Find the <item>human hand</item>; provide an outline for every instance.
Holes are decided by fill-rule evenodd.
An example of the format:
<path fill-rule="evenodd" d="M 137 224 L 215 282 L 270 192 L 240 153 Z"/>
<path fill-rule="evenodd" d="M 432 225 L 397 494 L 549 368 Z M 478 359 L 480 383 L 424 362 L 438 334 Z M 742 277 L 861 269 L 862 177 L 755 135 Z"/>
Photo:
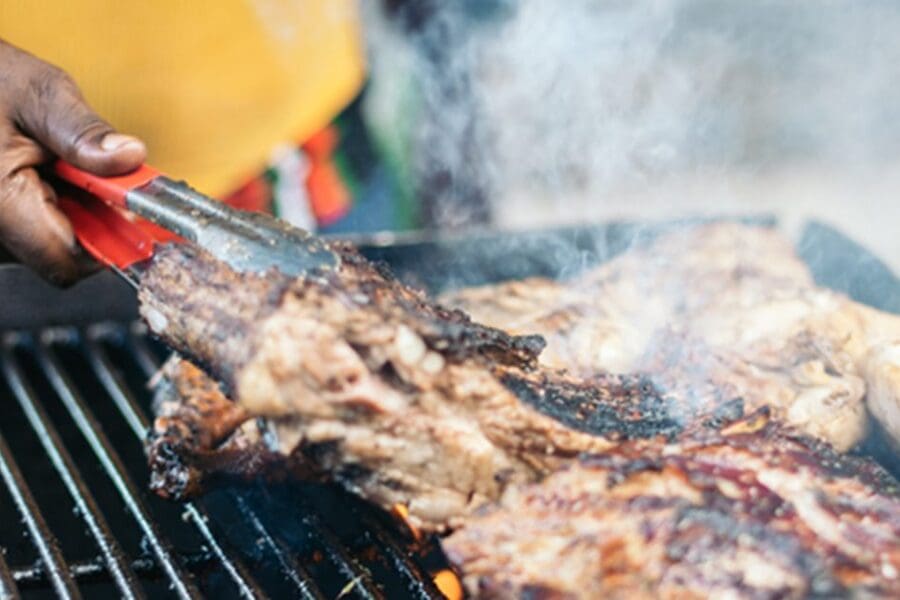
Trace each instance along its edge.
<path fill-rule="evenodd" d="M 89 107 L 74 81 L 63 71 L 0 40 L 0 242 L 17 258 L 54 283 L 69 284 L 92 269 L 92 262 L 81 251 L 75 239 L 71 225 L 56 205 L 56 192 L 46 181 L 42 180 L 37 168 L 58 156 L 82 169 L 104 176 L 124 174 L 140 166 L 146 156 L 145 144 L 136 138 L 118 133 Z"/>

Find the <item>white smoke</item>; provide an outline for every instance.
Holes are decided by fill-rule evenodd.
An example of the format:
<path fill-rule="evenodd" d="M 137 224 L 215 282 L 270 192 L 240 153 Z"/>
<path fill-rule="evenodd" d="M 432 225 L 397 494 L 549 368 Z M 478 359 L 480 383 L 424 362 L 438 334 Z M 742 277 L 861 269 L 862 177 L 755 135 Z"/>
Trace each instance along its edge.
<path fill-rule="evenodd" d="M 766 168 L 789 161 L 827 161 L 842 164 L 885 160 L 900 157 L 900 128 L 897 124 L 900 47 L 900 4 L 893 2 L 833 1 L 828 2 L 676 0 L 621 2 L 522 0 L 514 17 L 484 42 L 480 80 L 487 121 L 495 134 L 495 157 L 505 184 L 528 180 L 552 187 L 578 185 L 602 189 L 619 179 L 645 179 L 708 166 Z"/>
<path fill-rule="evenodd" d="M 467 110 L 477 115 L 479 148 L 467 158 L 478 163 L 500 224 L 538 226 L 553 222 L 635 216 L 775 210 L 797 218 L 821 214 L 863 236 L 871 220 L 900 217 L 894 198 L 900 187 L 900 5 L 891 0 L 823 0 L 815 2 L 784 0 L 568 0 L 564 1 L 522 0 L 501 2 L 506 8 L 488 19 L 474 20 L 462 11 L 442 11 L 444 28 L 465 32 L 462 59 L 451 66 L 471 70 L 472 101 L 447 107 L 443 123 L 465 123 Z M 446 148 L 445 164 L 461 170 L 457 131 L 449 129 L 441 147 L 430 147 L 429 160 L 441 160 L 439 148 Z M 434 79 L 447 73 L 418 71 L 417 78 L 425 96 L 440 86 Z M 900 254 L 897 240 L 878 250 Z M 873 190 L 872 177 L 884 184 Z"/>

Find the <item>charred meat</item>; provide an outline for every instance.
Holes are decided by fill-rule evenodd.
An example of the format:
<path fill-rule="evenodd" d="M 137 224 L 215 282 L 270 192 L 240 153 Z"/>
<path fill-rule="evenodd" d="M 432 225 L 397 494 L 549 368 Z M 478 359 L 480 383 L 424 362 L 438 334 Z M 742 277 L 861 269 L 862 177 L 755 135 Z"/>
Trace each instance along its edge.
<path fill-rule="evenodd" d="M 381 273 L 347 250 L 340 270 L 296 279 L 235 273 L 216 260 L 189 247 L 175 246 L 162 250 L 144 279 L 140 295 L 143 314 L 155 333 L 204 365 L 225 384 L 222 390 L 209 381 L 197 386 L 201 372 L 181 362 L 169 367 L 170 387 L 163 390 L 151 450 L 155 487 L 162 493 L 179 498 L 197 491 L 204 476 L 216 473 L 254 473 L 260 465 L 320 472 L 385 507 L 406 504 L 412 524 L 425 529 L 442 529 L 455 524 L 474 507 L 497 498 L 507 486 L 535 481 L 582 453 L 601 453 L 625 439 L 677 434 L 682 424 L 667 409 L 677 402 L 660 394 L 652 382 L 635 375 L 597 375 L 581 380 L 536 365 L 542 339 L 534 336 L 515 336 L 473 323 L 462 312 L 445 310 Z"/>
<path fill-rule="evenodd" d="M 444 548 L 463 575 L 472 596 L 498 598 L 708 598 L 897 597 L 900 593 L 900 499 L 895 481 L 869 461 L 840 455 L 825 444 L 788 433 L 770 421 L 766 410 L 719 428 L 703 428 L 674 442 L 640 441 L 625 443 L 601 456 L 586 458 L 534 485 L 508 489 L 500 501 L 468 519 L 464 526 L 443 541 Z"/>
<path fill-rule="evenodd" d="M 645 247 L 632 250 L 567 283 L 536 279 L 463 290 L 445 297 L 444 302 L 466 310 L 474 319 L 510 331 L 542 334 L 549 345 L 540 357 L 543 364 L 583 375 L 599 372 L 646 372 L 669 379 L 665 389 L 681 387 L 702 395 L 707 390 L 722 390 L 728 396 L 742 396 L 749 409 L 768 405 L 777 417 L 845 451 L 861 441 L 867 430 L 867 406 L 896 440 L 900 440 L 900 317 L 876 311 L 814 284 L 806 266 L 796 257 L 790 244 L 774 230 L 733 224 L 714 224 L 668 234 Z"/>
<path fill-rule="evenodd" d="M 520 335 L 474 322 L 463 313 L 434 304 L 342 247 L 340 268 L 299 277 L 239 274 L 195 248 L 176 246 L 158 252 L 139 292 L 143 315 L 154 332 L 205 368 L 175 358 L 167 364 L 157 392 L 157 417 L 149 445 L 155 490 L 179 499 L 197 493 L 215 476 L 325 478 L 386 508 L 403 505 L 412 525 L 427 531 L 452 532 L 442 543 L 474 597 L 613 597 L 895 597 L 900 590 L 900 501 L 895 481 L 871 461 L 839 454 L 853 443 L 838 435 L 842 426 L 861 436 L 851 407 L 860 408 L 865 385 L 877 380 L 891 398 L 893 371 L 871 367 L 890 360 L 890 325 L 870 327 L 881 318 L 835 295 L 821 295 L 792 263 L 764 272 L 765 260 L 751 268 L 737 250 L 706 272 L 699 267 L 720 230 L 712 228 L 687 252 L 680 278 L 703 272 L 690 292 L 673 304 L 650 298 L 644 323 L 635 315 L 641 307 L 611 296 L 629 275 L 624 265 L 602 268 L 569 287 L 550 284 L 527 304 L 541 316 L 512 323 L 499 311 L 481 316 Z M 638 333 L 636 351 L 591 354 L 590 335 L 599 347 L 607 347 L 616 319 Z M 651 374 L 610 374 L 609 356 L 631 369 L 644 368 Z M 815 426 L 798 418 L 797 405 L 823 414 Z M 600 314 L 599 321 L 590 312 L 605 301 L 621 304 Z M 858 362 L 862 347 L 887 357 Z M 749 309 L 747 321 L 728 322 L 729 313 Z M 539 358 L 545 340 L 531 331 L 549 336 L 550 358 Z M 485 289 L 457 296 L 463 305 Z M 548 314 L 540 298 L 560 304 Z M 770 292 L 779 285 L 790 291 L 782 297 Z M 661 277 L 662 287 L 686 286 Z"/>

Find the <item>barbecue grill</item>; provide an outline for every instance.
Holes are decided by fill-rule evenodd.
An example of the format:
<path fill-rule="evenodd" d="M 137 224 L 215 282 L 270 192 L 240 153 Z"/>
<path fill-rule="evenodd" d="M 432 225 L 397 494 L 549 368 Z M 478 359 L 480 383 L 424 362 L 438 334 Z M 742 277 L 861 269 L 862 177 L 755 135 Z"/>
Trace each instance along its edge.
<path fill-rule="evenodd" d="M 151 415 L 150 394 L 146 384 L 167 354 L 165 349 L 149 337 L 137 321 L 133 290 L 107 272 L 66 291 L 54 290 L 17 265 L 0 266 L 0 288 L 4 309 L 0 319 L 0 473 L 0 597 L 165 597 L 440 598 L 431 574 L 447 566 L 434 541 L 418 542 L 398 521 L 335 487 L 311 483 L 223 486 L 194 502 L 178 504 L 156 498 L 146 491 L 147 471 L 142 442 Z M 530 275 L 567 276 L 618 253 L 643 236 L 651 236 L 682 223 L 628 224 L 517 234 L 488 233 L 442 239 L 384 237 L 365 240 L 364 254 L 388 264 L 404 279 L 433 291 Z M 829 227 L 810 223 L 797 247 L 821 284 L 843 291 L 856 299 L 885 310 L 900 312 L 900 282 L 877 258 Z M 898 466 L 875 431 L 865 448 L 896 474 Z"/>

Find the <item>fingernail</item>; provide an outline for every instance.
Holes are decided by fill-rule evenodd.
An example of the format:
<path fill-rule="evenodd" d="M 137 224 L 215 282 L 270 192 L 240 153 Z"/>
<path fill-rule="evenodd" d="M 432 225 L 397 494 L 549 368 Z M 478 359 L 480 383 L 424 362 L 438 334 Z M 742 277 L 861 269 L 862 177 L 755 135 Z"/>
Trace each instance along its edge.
<path fill-rule="evenodd" d="M 142 149 L 144 144 L 138 139 L 132 136 L 119 133 L 109 133 L 104 136 L 100 143 L 101 148 L 107 152 L 112 152 L 124 149 L 129 146 Z"/>

